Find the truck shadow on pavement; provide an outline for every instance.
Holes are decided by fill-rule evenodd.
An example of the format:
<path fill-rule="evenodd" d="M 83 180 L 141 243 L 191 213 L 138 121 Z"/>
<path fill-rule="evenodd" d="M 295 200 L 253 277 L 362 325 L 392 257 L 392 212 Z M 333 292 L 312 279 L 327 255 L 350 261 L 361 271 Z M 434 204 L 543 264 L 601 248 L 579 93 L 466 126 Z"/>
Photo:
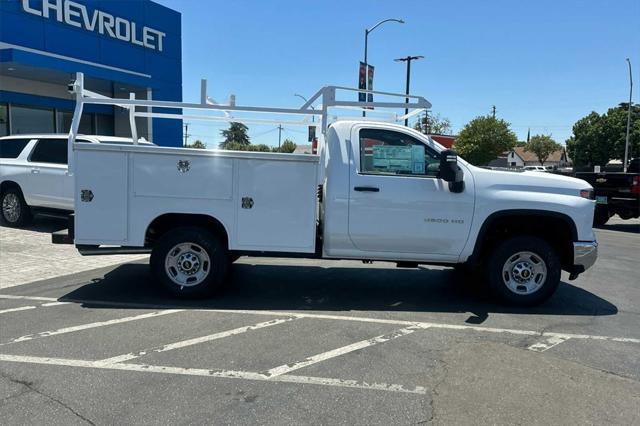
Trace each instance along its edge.
<path fill-rule="evenodd" d="M 63 296 L 60 300 L 76 302 L 92 308 L 145 308 L 220 309 L 303 311 L 358 311 L 472 313 L 467 323 L 480 324 L 492 313 L 544 314 L 553 315 L 614 315 L 619 311 L 615 305 L 586 290 L 564 282 L 553 297 L 542 305 L 528 308 L 511 307 L 495 303 L 481 286 L 474 285 L 477 278 L 457 274 L 451 269 L 392 269 L 343 267 L 329 268 L 311 266 L 234 264 L 229 285 L 219 296 L 202 300 L 180 300 L 167 294 L 155 281 L 146 264 L 130 263 L 121 266 Z"/>
<path fill-rule="evenodd" d="M 633 233 L 640 234 L 640 224 L 636 221 L 630 221 L 627 223 L 618 223 L 606 224 L 594 229 L 596 229 L 615 231 Z"/>
<path fill-rule="evenodd" d="M 16 231 L 22 230 L 49 234 L 53 232 L 65 229 L 69 226 L 66 218 L 58 217 L 47 216 L 43 216 L 36 214 L 34 217 L 33 222 L 27 226 L 21 227 Z M 0 227 L 11 229 L 15 229 L 16 228 L 11 228 L 4 225 L 0 224 Z"/>

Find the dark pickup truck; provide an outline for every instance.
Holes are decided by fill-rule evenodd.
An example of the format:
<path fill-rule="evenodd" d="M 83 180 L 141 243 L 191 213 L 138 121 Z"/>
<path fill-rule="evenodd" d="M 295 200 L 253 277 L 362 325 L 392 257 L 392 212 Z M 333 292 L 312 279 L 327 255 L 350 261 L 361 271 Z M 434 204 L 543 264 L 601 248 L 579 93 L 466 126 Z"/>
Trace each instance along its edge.
<path fill-rule="evenodd" d="M 627 173 L 606 171 L 598 173 L 592 172 L 578 172 L 575 174 L 577 178 L 585 180 L 593 186 L 595 191 L 596 205 L 596 211 L 594 217 L 594 226 L 601 226 L 605 224 L 612 215 L 617 214 L 623 219 L 628 219 L 640 217 L 640 158 L 635 158 L 630 163 Z"/>

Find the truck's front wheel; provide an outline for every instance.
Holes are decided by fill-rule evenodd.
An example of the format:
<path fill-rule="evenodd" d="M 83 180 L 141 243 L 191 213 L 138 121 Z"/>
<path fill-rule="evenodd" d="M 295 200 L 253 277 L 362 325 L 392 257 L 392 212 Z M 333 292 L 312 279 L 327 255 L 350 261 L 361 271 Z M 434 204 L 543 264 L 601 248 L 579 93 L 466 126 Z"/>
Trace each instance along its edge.
<path fill-rule="evenodd" d="M 560 282 L 561 266 L 557 251 L 547 242 L 539 238 L 527 236 L 511 238 L 501 243 L 492 253 L 487 264 L 488 281 L 494 293 L 504 301 L 511 304 L 529 306 L 541 303 L 549 298 L 556 290 Z"/>
<path fill-rule="evenodd" d="M 182 227 L 168 232 L 160 239 L 153 249 L 150 260 L 151 270 L 165 288 L 175 295 L 188 298 L 209 296 L 222 287 L 227 275 L 229 262 L 227 249 L 218 237 L 204 229 L 192 227 Z"/>

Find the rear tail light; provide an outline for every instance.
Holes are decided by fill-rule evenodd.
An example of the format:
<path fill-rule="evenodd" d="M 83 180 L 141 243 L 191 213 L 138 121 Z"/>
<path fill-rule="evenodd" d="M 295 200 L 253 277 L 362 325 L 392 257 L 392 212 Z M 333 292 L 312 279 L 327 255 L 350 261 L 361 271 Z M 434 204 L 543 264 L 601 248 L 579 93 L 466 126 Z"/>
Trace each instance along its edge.
<path fill-rule="evenodd" d="M 640 176 L 636 175 L 638 176 L 633 176 L 632 184 L 631 189 L 631 193 L 636 194 L 640 194 Z"/>

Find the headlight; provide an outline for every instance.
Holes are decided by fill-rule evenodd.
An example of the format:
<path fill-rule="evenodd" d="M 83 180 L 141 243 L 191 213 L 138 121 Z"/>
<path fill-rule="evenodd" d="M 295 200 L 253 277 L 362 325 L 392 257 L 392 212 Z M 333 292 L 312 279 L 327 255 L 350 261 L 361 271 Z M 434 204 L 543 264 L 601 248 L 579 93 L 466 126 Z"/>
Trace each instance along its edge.
<path fill-rule="evenodd" d="M 595 198 L 594 190 L 592 189 L 584 189 L 580 191 L 580 196 L 583 198 L 591 200 L 594 200 Z"/>

